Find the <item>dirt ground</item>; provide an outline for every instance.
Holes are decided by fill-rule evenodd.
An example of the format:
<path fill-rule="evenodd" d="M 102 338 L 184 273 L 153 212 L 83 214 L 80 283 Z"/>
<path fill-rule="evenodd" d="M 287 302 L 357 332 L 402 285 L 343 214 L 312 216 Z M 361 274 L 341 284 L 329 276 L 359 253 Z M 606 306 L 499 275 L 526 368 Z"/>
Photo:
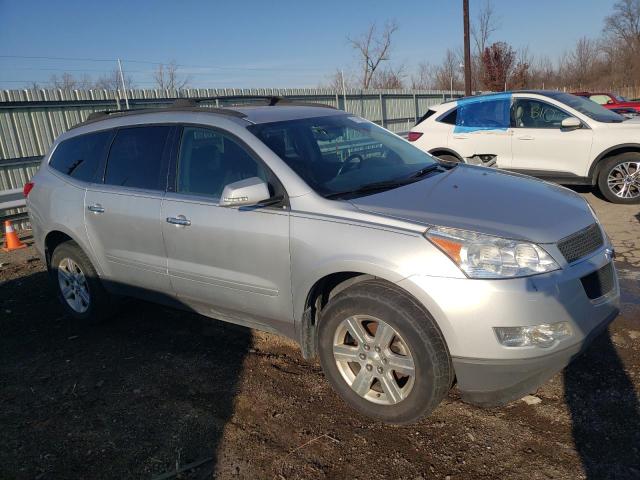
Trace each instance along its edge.
<path fill-rule="evenodd" d="M 344 404 L 329 387 L 318 364 L 304 361 L 295 345 L 287 340 L 137 301 L 128 302 L 113 321 L 93 327 L 72 327 L 59 304 L 33 248 L 0 256 L 0 479 L 21 478 L 153 478 L 197 461 L 201 464 L 178 478 L 251 478 L 300 479 L 347 478 L 459 479 L 640 478 L 640 207 L 608 204 L 585 191 L 618 250 L 617 264 L 623 292 L 622 315 L 593 343 L 587 353 L 539 389 L 529 403 L 521 400 L 502 408 L 480 409 L 461 402 L 455 389 L 432 415 L 411 426 L 392 427 L 361 417 Z"/>

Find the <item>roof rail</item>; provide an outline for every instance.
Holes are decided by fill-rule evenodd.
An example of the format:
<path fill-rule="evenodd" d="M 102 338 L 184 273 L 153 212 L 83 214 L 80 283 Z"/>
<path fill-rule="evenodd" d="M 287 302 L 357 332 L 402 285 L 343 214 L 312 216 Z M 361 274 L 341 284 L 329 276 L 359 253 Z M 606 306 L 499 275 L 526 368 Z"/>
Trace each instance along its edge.
<path fill-rule="evenodd" d="M 285 105 L 298 106 L 311 106 L 335 109 L 335 107 L 326 104 L 310 102 L 298 101 L 285 97 L 269 95 L 235 95 L 231 96 L 219 96 L 196 99 L 179 99 L 175 100 L 172 106 L 182 107 L 187 105 L 192 106 L 196 106 L 203 102 L 226 100 L 252 100 L 250 99 L 264 100 L 267 106 Z M 245 104 L 243 103 L 239 105 L 231 105 L 234 106 L 250 106 L 250 104 Z"/>
<path fill-rule="evenodd" d="M 241 95 L 235 96 L 225 96 L 209 97 L 200 99 L 184 98 L 180 98 L 165 106 L 146 108 L 140 108 L 125 110 L 109 110 L 94 112 L 90 114 L 85 121 L 78 124 L 71 128 L 76 128 L 108 118 L 113 118 L 146 113 L 158 113 L 169 110 L 176 110 L 214 113 L 241 118 L 247 117 L 245 114 L 232 108 L 234 107 L 253 106 L 250 103 L 246 104 L 235 105 L 227 107 L 221 106 L 200 106 L 200 103 L 223 100 L 249 100 L 253 99 L 264 100 L 266 106 L 286 105 L 293 106 L 305 106 L 336 109 L 335 107 L 325 104 L 292 100 L 284 97 L 263 95 L 253 95 L 249 96 Z M 260 103 L 256 105 L 265 105 Z"/>

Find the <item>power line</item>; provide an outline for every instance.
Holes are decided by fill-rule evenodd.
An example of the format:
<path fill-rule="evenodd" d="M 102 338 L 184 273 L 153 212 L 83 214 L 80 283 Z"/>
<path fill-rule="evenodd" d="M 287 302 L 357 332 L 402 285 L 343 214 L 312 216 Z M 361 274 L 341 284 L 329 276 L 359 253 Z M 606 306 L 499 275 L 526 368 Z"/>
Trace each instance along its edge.
<path fill-rule="evenodd" d="M 218 69 L 227 70 L 245 70 L 268 71 L 286 71 L 315 70 L 319 67 L 281 66 L 268 67 L 248 66 L 197 65 L 175 63 L 176 67 L 191 68 Z M 4 55 L 0 55 L 0 58 L 11 59 L 28 59 L 72 61 L 103 62 L 110 62 L 117 63 L 117 59 L 94 58 L 86 57 L 63 57 L 41 56 Z M 122 58 L 121 61 L 129 63 L 137 63 L 155 65 L 170 65 L 172 62 L 160 62 Z"/>

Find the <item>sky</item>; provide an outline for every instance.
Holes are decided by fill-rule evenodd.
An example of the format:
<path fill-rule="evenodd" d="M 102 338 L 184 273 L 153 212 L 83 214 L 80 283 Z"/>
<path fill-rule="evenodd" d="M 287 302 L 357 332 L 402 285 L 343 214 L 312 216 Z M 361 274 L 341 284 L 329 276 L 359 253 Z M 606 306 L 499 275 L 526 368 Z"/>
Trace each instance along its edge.
<path fill-rule="evenodd" d="M 95 79 L 113 70 L 121 57 L 125 72 L 139 88 L 153 88 L 153 71 L 159 63 L 178 62 L 181 74 L 190 76 L 190 86 L 203 88 L 314 87 L 327 83 L 335 69 L 344 69 L 347 75 L 355 71 L 357 57 L 347 41 L 347 36 L 358 37 L 374 22 L 381 28 L 387 20 L 395 20 L 399 27 L 393 38 L 391 61 L 395 65 L 404 65 L 408 74 L 414 72 L 420 62 L 439 64 L 447 48 L 461 48 L 463 40 L 462 0 L 381 1 L 377 0 L 265 0 L 219 1 L 111 0 L 100 2 L 93 0 L 0 0 L 0 89 L 21 88 L 34 81 L 45 85 L 51 75 L 67 71 L 80 78 L 85 73 Z M 500 28 L 492 36 L 491 41 L 506 41 L 516 48 L 528 45 L 531 53 L 557 60 L 563 52 L 571 49 L 579 37 L 597 38 L 601 33 L 604 17 L 611 13 L 615 0 L 492 0 Z M 472 22 L 487 0 L 470 0 Z"/>

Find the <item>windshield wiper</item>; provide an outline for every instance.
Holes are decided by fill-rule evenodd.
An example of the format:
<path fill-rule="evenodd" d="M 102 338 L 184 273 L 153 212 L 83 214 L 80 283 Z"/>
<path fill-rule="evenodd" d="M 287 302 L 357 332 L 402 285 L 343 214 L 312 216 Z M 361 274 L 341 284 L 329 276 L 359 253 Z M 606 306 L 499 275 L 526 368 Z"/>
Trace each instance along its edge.
<path fill-rule="evenodd" d="M 366 184 L 355 189 L 338 192 L 335 192 L 324 195 L 324 197 L 330 199 L 339 198 L 346 195 L 355 195 L 365 193 L 370 193 L 376 191 L 386 190 L 401 186 L 411 182 L 406 179 L 397 179 L 395 180 L 377 182 Z"/>
<path fill-rule="evenodd" d="M 441 167 L 441 165 L 437 163 L 433 163 L 435 164 L 430 165 L 419 170 L 406 177 L 406 179 L 415 179 L 423 177 L 429 173 Z"/>

